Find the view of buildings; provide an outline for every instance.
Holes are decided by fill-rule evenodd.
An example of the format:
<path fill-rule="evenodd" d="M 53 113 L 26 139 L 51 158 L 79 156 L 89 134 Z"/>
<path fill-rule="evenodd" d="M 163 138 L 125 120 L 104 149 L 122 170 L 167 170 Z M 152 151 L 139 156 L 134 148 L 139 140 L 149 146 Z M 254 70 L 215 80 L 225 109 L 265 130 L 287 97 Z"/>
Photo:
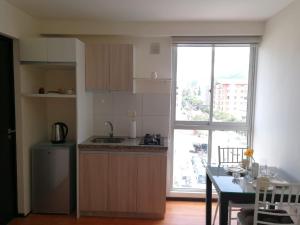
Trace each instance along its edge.
<path fill-rule="evenodd" d="M 208 131 L 204 130 L 174 130 L 174 156 L 173 187 L 180 189 L 205 189 L 205 166 L 207 165 L 208 155 Z M 214 100 L 214 121 L 229 122 L 243 122 L 246 120 L 247 110 L 247 97 L 248 85 L 243 83 L 217 83 L 214 88 L 215 89 Z M 201 90 L 195 86 L 191 85 L 189 89 L 183 90 L 181 96 L 178 96 L 177 100 L 177 112 L 181 113 L 180 118 L 191 120 L 200 120 L 207 121 L 209 117 L 209 98 L 205 97 L 205 96 L 201 98 Z M 212 145 L 211 163 L 217 163 L 217 146 L 247 146 L 247 132 L 225 131 L 214 131 L 212 136 L 213 140 Z"/>
<path fill-rule="evenodd" d="M 214 110 L 224 112 L 225 112 L 233 117 L 231 118 L 237 121 L 242 122 L 246 121 L 247 109 L 247 103 L 248 87 L 247 83 L 239 83 L 235 84 L 229 83 L 217 83 L 214 88 L 215 92 L 214 97 Z"/>
<path fill-rule="evenodd" d="M 205 168 L 209 160 L 207 154 L 211 151 L 210 163 L 214 164 L 218 162 L 218 155 L 217 150 L 218 146 L 225 146 L 229 147 L 238 146 L 244 147 L 247 146 L 247 132 L 234 126 L 226 130 L 219 123 L 245 123 L 247 118 L 248 82 L 250 47 L 215 47 L 212 55 L 212 47 L 204 46 L 202 47 L 177 47 L 177 64 L 176 111 L 173 148 L 174 152 L 173 169 L 173 188 L 177 189 L 192 190 L 198 191 L 205 188 Z M 214 84 L 211 83 L 213 74 Z M 213 90 L 213 99 L 210 98 Z"/>

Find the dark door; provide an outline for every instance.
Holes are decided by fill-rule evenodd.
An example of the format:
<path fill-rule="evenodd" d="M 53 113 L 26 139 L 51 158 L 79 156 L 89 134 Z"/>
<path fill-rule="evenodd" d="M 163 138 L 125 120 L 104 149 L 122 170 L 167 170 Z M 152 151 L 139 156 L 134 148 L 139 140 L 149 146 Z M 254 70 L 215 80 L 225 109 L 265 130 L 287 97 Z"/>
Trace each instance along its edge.
<path fill-rule="evenodd" d="M 16 176 L 16 149 L 15 126 L 15 118 L 14 95 L 13 63 L 13 41 L 7 37 L 0 36 L 0 225 L 5 224 L 14 217 L 16 216 L 17 212 Z"/>

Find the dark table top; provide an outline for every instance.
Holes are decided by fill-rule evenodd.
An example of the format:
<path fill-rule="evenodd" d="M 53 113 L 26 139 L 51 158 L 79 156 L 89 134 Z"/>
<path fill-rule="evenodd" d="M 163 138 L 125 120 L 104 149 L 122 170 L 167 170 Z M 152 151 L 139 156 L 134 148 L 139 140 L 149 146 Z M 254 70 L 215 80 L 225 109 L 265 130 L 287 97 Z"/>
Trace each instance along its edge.
<path fill-rule="evenodd" d="M 209 166 L 207 166 L 207 173 L 216 189 L 217 193 L 222 193 L 251 194 L 255 194 L 255 189 L 253 186 L 252 181 L 247 180 L 245 177 L 241 177 L 237 179 L 234 179 L 232 175 L 226 171 L 223 167 Z M 279 177 L 284 180 L 290 182 L 291 182 L 291 180 L 287 175 L 283 173 L 278 170 Z"/>
<path fill-rule="evenodd" d="M 245 177 L 241 177 L 237 179 L 233 178 L 230 173 L 226 172 L 224 168 L 222 167 L 217 167 L 207 166 L 207 173 L 211 180 L 217 191 L 217 192 L 228 193 L 236 193 L 240 194 L 244 193 L 247 194 L 251 193 L 255 194 L 255 190 L 253 187 L 252 182 L 249 182 Z"/>

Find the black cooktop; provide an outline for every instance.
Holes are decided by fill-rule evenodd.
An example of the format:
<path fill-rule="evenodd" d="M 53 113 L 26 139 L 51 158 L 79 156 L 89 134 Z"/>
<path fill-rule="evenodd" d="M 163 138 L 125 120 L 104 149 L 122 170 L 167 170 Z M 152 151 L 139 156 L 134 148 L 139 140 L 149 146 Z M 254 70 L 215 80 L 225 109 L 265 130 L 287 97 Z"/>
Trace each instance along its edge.
<path fill-rule="evenodd" d="M 163 143 L 163 136 L 162 138 L 160 134 L 146 134 L 141 140 L 140 145 L 153 145 L 157 146 L 161 145 L 162 147 Z"/>

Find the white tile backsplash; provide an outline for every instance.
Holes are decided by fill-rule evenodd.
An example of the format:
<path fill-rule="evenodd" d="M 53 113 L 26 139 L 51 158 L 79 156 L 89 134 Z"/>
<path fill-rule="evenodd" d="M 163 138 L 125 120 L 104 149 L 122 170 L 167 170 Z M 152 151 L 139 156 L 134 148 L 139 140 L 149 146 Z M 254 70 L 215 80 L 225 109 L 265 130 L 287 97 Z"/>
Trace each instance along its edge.
<path fill-rule="evenodd" d="M 145 134 L 147 133 L 152 134 L 158 134 L 158 133 L 165 137 L 167 137 L 169 132 L 169 117 L 167 116 L 144 116 L 143 119 L 143 128 L 142 133 Z"/>
<path fill-rule="evenodd" d="M 136 111 L 137 115 L 136 119 L 137 127 L 137 136 L 142 136 L 147 133 L 159 133 L 164 136 L 168 136 L 169 131 L 170 107 L 170 94 L 136 94 L 116 92 L 112 92 L 110 93 L 98 93 L 94 94 L 94 131 L 95 135 L 107 135 L 109 130 L 103 123 L 108 120 L 112 122 L 114 126 L 114 134 L 117 136 L 128 136 L 129 134 L 130 120 L 128 116 L 128 111 Z"/>
<path fill-rule="evenodd" d="M 111 115 L 113 108 L 113 96 L 109 93 L 98 93 L 94 94 L 94 114 L 105 115 Z"/>
<path fill-rule="evenodd" d="M 143 115 L 160 115 L 169 116 L 170 108 L 170 95 L 168 94 L 144 94 L 143 97 L 143 101 L 142 105 Z"/>
<path fill-rule="evenodd" d="M 94 134 L 97 135 L 105 135 L 105 136 L 109 134 L 109 128 L 105 126 L 105 121 L 109 121 L 113 122 L 113 116 L 108 115 L 104 115 L 94 114 Z"/>
<path fill-rule="evenodd" d="M 113 106 L 112 110 L 113 115 L 119 115 L 128 116 L 128 111 L 136 111 L 138 117 L 139 116 L 140 116 L 142 112 L 142 95 L 138 94 L 124 93 L 118 92 L 114 92 L 116 93 L 112 93 L 113 99 Z"/>
<path fill-rule="evenodd" d="M 114 127 L 115 131 L 115 135 L 118 136 L 129 136 L 130 132 L 130 119 L 126 116 L 115 116 L 113 122 Z M 141 136 L 142 134 L 142 121 L 141 117 L 137 117 L 136 120 L 136 130 L 137 136 Z"/>

